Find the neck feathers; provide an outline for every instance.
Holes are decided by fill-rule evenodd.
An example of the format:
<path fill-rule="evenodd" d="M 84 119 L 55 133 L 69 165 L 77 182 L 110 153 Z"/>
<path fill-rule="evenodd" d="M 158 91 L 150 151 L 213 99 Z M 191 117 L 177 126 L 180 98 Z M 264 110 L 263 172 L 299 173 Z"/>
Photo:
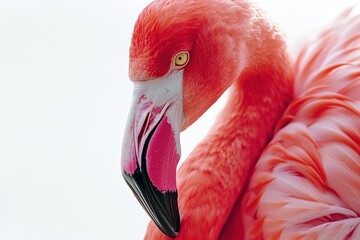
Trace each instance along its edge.
<path fill-rule="evenodd" d="M 250 24 L 249 33 L 245 39 L 246 57 L 246 64 L 237 78 L 233 82 L 228 102 L 220 115 L 212 131 L 221 135 L 225 135 L 233 141 L 238 141 L 238 145 L 244 147 L 234 148 L 237 156 L 241 157 L 242 161 L 250 161 L 252 166 L 257 159 L 263 148 L 272 136 L 273 130 L 277 122 L 285 110 L 293 95 L 293 74 L 292 65 L 287 53 L 286 46 L 276 26 L 268 22 L 263 13 L 259 11 L 254 10 L 254 15 L 251 19 Z"/>
<path fill-rule="evenodd" d="M 191 228 L 192 222 L 203 222 L 204 234 L 209 234 L 208 238 L 216 238 L 221 234 L 233 231 L 226 223 L 229 217 L 239 218 L 230 212 L 241 202 L 241 192 L 245 188 L 252 169 L 264 148 L 272 136 L 274 127 L 292 98 L 292 84 L 293 79 L 291 63 L 286 52 L 286 47 L 280 35 L 274 27 L 265 21 L 264 15 L 259 15 L 253 18 L 248 38 L 244 40 L 247 55 L 245 59 L 246 63 L 237 78 L 233 79 L 230 95 L 227 103 L 210 132 L 191 154 L 185 164 L 182 165 L 178 173 L 179 177 L 179 204 L 183 217 L 182 224 Z M 208 214 L 216 215 L 209 218 L 196 219 L 196 216 L 204 216 Z M 184 234 L 191 238 L 191 232 L 179 232 Z M 204 211 L 204 214 L 195 214 L 194 211 Z M 240 219 L 232 219 L 233 221 L 240 223 Z M 206 195 L 197 195 L 206 192 Z M 197 191 L 201 186 L 201 191 Z M 209 229 L 213 230 L 206 233 Z M 187 184 L 191 183 L 191 187 Z"/>

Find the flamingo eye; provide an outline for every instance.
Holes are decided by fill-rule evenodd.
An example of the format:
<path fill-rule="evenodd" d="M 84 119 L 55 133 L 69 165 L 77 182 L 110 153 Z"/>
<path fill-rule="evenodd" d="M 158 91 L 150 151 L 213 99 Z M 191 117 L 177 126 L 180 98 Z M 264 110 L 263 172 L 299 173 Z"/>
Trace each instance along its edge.
<path fill-rule="evenodd" d="M 180 52 L 176 54 L 174 58 L 174 64 L 176 69 L 180 69 L 184 67 L 188 63 L 189 59 L 189 53 L 187 52 Z"/>

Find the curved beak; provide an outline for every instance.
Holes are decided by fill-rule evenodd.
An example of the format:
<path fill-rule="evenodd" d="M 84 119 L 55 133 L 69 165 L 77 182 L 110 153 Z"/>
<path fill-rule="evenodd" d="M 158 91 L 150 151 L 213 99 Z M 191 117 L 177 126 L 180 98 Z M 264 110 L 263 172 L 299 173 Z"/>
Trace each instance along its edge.
<path fill-rule="evenodd" d="M 174 237 L 178 234 L 180 227 L 180 220 L 177 199 L 176 176 L 176 170 L 177 164 L 180 158 L 180 141 L 179 137 L 183 122 L 182 89 L 182 71 L 177 71 L 162 78 L 141 82 L 135 82 L 132 104 L 128 118 L 122 149 L 122 173 L 127 183 L 140 203 L 161 231 L 170 237 Z"/>

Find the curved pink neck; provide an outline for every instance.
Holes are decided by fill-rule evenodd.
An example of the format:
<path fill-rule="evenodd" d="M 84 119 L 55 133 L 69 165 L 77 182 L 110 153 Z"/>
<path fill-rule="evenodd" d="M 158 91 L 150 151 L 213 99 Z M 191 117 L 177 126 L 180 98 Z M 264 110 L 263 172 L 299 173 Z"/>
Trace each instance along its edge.
<path fill-rule="evenodd" d="M 243 231 L 238 231 L 241 224 L 239 211 L 230 212 L 241 203 L 241 192 L 245 188 L 253 167 L 265 146 L 271 138 L 276 124 L 292 97 L 292 86 L 290 78 L 286 79 L 286 84 L 275 87 L 269 86 L 268 82 L 275 81 L 284 81 L 284 79 L 274 79 L 275 74 L 268 72 L 243 72 L 241 79 L 233 84 L 229 99 L 224 109 L 219 115 L 216 123 L 206 137 L 196 148 L 178 171 L 179 207 L 182 218 L 182 226 L 184 230 L 189 228 L 189 232 L 179 232 L 186 239 L 193 237 L 191 230 L 193 223 L 202 221 L 205 232 L 212 228 L 213 233 L 209 233 L 209 238 L 213 236 L 227 236 L 219 239 L 242 239 L 235 237 L 238 233 L 240 238 Z M 205 217 L 211 213 L 217 216 Z M 239 223 L 235 226 L 226 223 Z"/>
<path fill-rule="evenodd" d="M 238 231 L 241 224 L 240 211 L 235 211 L 241 202 L 241 194 L 246 185 L 252 170 L 263 149 L 271 138 L 276 124 L 292 98 L 292 72 L 291 65 L 286 53 L 286 47 L 279 36 L 273 37 L 268 36 L 270 29 L 265 25 L 262 32 L 265 36 L 257 36 L 263 39 L 261 48 L 251 42 L 248 45 L 248 51 L 256 55 L 250 56 L 247 67 L 243 70 L 238 80 L 233 83 L 229 99 L 224 109 L 219 115 L 217 120 L 210 132 L 191 154 L 185 164 L 178 171 L 179 207 L 182 218 L 182 228 L 189 231 L 180 231 L 180 235 L 188 239 L 195 237 L 190 234 L 202 232 L 191 230 L 192 226 L 200 226 L 195 222 L 202 222 L 203 231 L 207 238 L 222 236 L 226 239 L 241 239 L 242 231 Z M 235 226 L 228 223 L 239 223 Z M 236 238 L 236 234 L 241 234 Z"/>

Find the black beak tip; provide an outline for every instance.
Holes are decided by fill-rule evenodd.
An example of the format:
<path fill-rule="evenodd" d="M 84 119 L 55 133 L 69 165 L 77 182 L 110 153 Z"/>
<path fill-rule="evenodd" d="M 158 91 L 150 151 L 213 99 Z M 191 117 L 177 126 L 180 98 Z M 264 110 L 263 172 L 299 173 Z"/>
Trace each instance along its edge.
<path fill-rule="evenodd" d="M 180 219 L 177 200 L 177 191 L 169 191 L 163 192 L 158 190 L 151 182 L 146 171 L 141 172 L 137 168 L 133 174 L 128 174 L 123 171 L 123 176 L 125 180 L 142 206 L 160 230 L 169 237 L 174 238 L 178 235 L 180 228 Z"/>
<path fill-rule="evenodd" d="M 171 238 L 175 238 L 178 234 L 179 228 L 178 230 L 174 229 L 177 227 L 175 226 L 168 226 L 165 228 L 161 227 L 155 222 L 159 229 L 165 234 L 169 237 Z"/>

